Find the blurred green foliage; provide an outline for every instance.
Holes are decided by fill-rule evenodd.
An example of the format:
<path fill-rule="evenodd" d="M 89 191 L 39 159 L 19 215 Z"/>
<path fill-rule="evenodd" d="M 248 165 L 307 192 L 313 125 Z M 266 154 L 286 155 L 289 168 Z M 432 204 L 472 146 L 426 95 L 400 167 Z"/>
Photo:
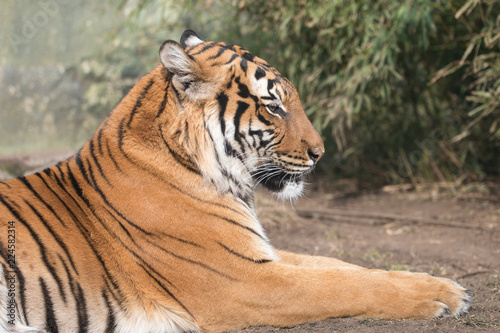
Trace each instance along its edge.
<path fill-rule="evenodd" d="M 258 36 L 264 47 L 260 53 L 292 80 L 298 89 L 307 112 L 327 140 L 336 142 L 330 145 L 330 168 L 338 174 L 360 178 L 368 181 L 396 183 L 411 182 L 416 185 L 428 181 L 460 181 L 464 179 L 481 179 L 488 174 L 498 174 L 500 167 L 500 133 L 498 129 L 500 94 L 500 4 L 496 1 L 444 1 L 414 0 L 300 1 L 291 2 L 283 1 L 240 1 L 241 12 L 246 13 L 253 29 L 248 35 Z"/>
<path fill-rule="evenodd" d="M 482 180 L 486 176 L 500 174 L 500 2 L 491 0 L 402 0 L 301 0 L 295 1 L 277 0 L 193 1 L 178 1 L 190 14 L 199 18 L 186 26 L 200 30 L 203 38 L 236 42 L 267 60 L 294 83 L 298 90 L 307 114 L 326 140 L 329 148 L 328 158 L 321 163 L 324 169 L 339 177 L 354 177 L 371 184 L 398 183 L 412 183 L 417 186 L 422 182 L 437 181 L 460 183 L 465 180 Z M 141 0 L 134 13 L 139 14 L 149 7 L 155 8 L 166 2 L 161 0 Z M 121 5 L 138 3 L 132 0 L 121 0 Z"/>
<path fill-rule="evenodd" d="M 327 143 L 328 153 L 320 167 L 339 178 L 356 178 L 370 184 L 422 183 L 432 181 L 461 182 L 465 180 L 481 180 L 488 176 L 499 176 L 500 170 L 500 2 L 493 0 L 296 0 L 238 0 L 224 1 L 202 0 L 106 0 L 101 8 L 101 16 L 92 16 L 102 21 L 115 11 L 117 18 L 106 20 L 106 25 L 114 28 L 99 36 L 100 48 L 88 53 L 73 67 L 85 91 L 83 110 L 91 117 L 102 119 L 137 80 L 157 63 L 157 49 L 164 39 L 178 39 L 184 29 L 189 28 L 198 32 L 204 40 L 220 40 L 239 44 L 265 59 L 291 80 L 298 89 L 306 112 Z"/>

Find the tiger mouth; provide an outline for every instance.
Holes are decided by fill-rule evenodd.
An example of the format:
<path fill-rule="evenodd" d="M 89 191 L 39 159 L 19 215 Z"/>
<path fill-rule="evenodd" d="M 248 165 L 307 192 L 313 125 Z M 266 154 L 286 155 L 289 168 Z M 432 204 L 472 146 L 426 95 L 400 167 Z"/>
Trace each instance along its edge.
<path fill-rule="evenodd" d="M 282 191 L 285 186 L 290 183 L 298 183 L 302 181 L 304 176 L 303 174 L 291 174 L 283 171 L 279 173 L 267 176 L 262 179 L 260 183 L 267 189 L 273 192 L 278 192 Z"/>

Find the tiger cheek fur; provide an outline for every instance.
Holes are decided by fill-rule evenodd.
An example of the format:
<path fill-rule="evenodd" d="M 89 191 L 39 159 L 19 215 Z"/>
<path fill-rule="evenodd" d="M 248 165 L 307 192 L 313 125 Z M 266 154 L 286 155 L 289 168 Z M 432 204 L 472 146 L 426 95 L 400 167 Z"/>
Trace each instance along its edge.
<path fill-rule="evenodd" d="M 0 183 L 0 332 L 91 332 L 140 333 L 218 331 L 257 325 L 289 326 L 330 317 L 429 318 L 450 314 L 457 316 L 467 312 L 471 297 L 465 289 L 451 280 L 406 272 L 389 272 L 366 269 L 331 258 L 300 255 L 273 249 L 254 211 L 253 193 L 259 183 L 284 199 L 293 199 L 302 193 L 304 176 L 310 172 L 324 153 L 323 142 L 305 115 L 294 86 L 266 62 L 238 46 L 226 43 L 204 42 L 190 29 L 181 36 L 181 42 L 166 41 L 160 49 L 160 65 L 147 75 L 130 91 L 79 152 L 67 160 L 36 174 Z"/>

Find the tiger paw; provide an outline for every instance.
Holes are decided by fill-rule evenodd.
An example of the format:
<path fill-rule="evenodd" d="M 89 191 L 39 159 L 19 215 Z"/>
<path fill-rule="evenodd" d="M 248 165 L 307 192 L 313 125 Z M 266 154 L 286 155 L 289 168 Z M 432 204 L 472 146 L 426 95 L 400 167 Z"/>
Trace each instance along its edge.
<path fill-rule="evenodd" d="M 473 298 L 472 293 L 468 290 L 462 287 L 457 281 L 448 280 L 454 283 L 457 290 L 459 291 L 454 293 L 455 298 L 455 304 L 457 304 L 457 298 L 458 300 L 458 305 L 456 305 L 451 309 L 447 304 L 440 301 L 435 299 L 435 302 L 441 303 L 442 309 L 433 317 L 438 317 L 453 316 L 458 317 L 467 314 L 470 308 L 470 304 Z"/>
<path fill-rule="evenodd" d="M 428 319 L 449 316 L 453 316 L 457 317 L 466 314 L 469 310 L 472 299 L 472 293 L 459 284 L 459 283 L 449 279 L 436 277 L 423 273 L 397 272 L 378 272 L 385 281 L 384 286 L 388 288 L 378 304 L 381 305 L 377 317 L 382 318 Z M 379 296 L 381 290 L 377 290 Z"/>

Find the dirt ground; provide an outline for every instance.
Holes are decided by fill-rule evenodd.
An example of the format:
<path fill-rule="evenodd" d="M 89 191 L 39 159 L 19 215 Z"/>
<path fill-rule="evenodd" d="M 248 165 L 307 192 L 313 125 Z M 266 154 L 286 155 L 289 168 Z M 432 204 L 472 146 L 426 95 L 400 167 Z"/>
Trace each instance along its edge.
<path fill-rule="evenodd" d="M 349 181 L 337 182 L 315 179 L 302 199 L 291 204 L 278 202 L 266 192 L 258 192 L 256 199 L 258 214 L 274 246 L 285 250 L 316 255 L 331 256 L 369 268 L 420 271 L 454 279 L 473 292 L 474 299 L 470 313 L 457 319 L 452 317 L 423 321 L 397 320 L 367 320 L 347 318 L 325 320 L 283 329 L 268 327 L 250 328 L 235 332 L 248 333 L 281 332 L 292 333 L 315 332 L 405 332 L 500 332 L 500 186 L 493 184 L 475 184 L 455 190 L 434 185 L 419 191 L 390 187 L 378 191 L 360 192 Z M 69 152 L 45 152 L 36 154 L 0 157 L 0 169 L 11 173 L 4 175 L 5 179 L 17 174 L 22 175 L 26 171 L 39 169 L 62 158 Z"/>
<path fill-rule="evenodd" d="M 278 202 L 266 193 L 258 193 L 257 202 L 258 213 L 274 246 L 285 250 L 316 255 L 331 256 L 369 268 L 420 271 L 454 279 L 473 292 L 474 298 L 470 314 L 457 319 L 453 317 L 430 320 L 368 320 L 344 318 L 315 322 L 283 329 L 269 327 L 251 328 L 235 332 L 249 333 L 280 332 L 300 333 L 308 332 L 500 332 L 500 198 L 493 188 L 481 184 L 465 187 L 455 192 L 437 187 L 416 191 L 402 191 L 392 188 L 368 193 L 337 191 L 335 184 L 319 181 L 322 185 L 311 186 L 305 197 L 291 205 Z"/>

